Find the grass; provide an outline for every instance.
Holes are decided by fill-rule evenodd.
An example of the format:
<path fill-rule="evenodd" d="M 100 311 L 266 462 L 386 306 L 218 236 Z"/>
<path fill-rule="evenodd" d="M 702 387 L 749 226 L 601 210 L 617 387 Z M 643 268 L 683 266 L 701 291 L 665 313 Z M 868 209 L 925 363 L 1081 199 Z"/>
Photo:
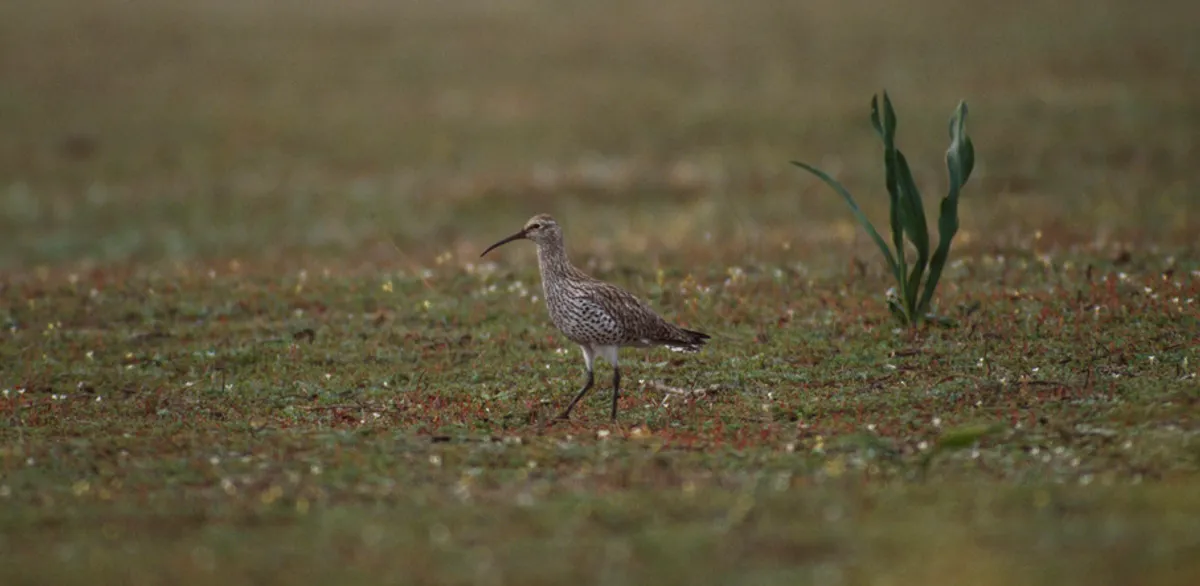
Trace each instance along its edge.
<path fill-rule="evenodd" d="M 591 583 L 1192 584 L 1200 573 L 1200 445 L 1197 436 L 1200 263 L 1196 209 L 1197 39 L 1182 2 L 1152 12 L 1133 2 L 970 4 L 923 0 L 904 10 L 820 2 L 593 4 L 306 3 L 173 2 L 152 6 L 55 0 L 0 5 L 6 91 L 0 94 L 0 327 L 0 583 Z M 934 303 L 960 328 L 897 330 L 883 302 L 889 276 L 839 200 L 786 164 L 794 157 L 818 164 L 855 192 L 879 192 L 883 182 L 863 100 L 884 85 L 904 107 L 903 143 L 922 191 L 941 193 L 944 117 L 959 97 L 970 100 L 978 166 L 961 203 L 962 226 Z M 546 319 L 531 247 L 514 245 L 482 262 L 481 248 L 544 210 L 562 222 L 573 259 L 594 274 L 633 289 L 674 320 L 715 336 L 701 355 L 626 350 L 620 425 L 608 424 L 605 385 L 577 408 L 571 424 L 544 425 L 582 383 L 582 360 Z M 995 426 L 976 443 L 928 456 L 959 431 Z M 886 200 L 867 198 L 865 214 L 884 218 Z"/>

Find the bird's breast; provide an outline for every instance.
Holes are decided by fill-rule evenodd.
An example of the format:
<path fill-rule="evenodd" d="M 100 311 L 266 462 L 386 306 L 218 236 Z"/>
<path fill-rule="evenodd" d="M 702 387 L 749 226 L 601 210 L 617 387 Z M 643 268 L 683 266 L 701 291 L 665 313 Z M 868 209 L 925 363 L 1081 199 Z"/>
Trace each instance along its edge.
<path fill-rule="evenodd" d="M 545 287 L 547 306 L 551 319 L 557 328 L 571 340 L 583 344 L 616 344 L 622 339 L 622 328 L 615 315 L 597 301 L 570 289 L 550 286 Z"/>

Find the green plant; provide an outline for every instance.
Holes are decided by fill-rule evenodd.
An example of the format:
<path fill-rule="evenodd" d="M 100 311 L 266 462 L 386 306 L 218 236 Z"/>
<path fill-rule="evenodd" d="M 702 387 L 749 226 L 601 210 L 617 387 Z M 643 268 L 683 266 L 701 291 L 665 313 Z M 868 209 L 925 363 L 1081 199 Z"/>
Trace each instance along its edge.
<path fill-rule="evenodd" d="M 890 202 L 890 220 L 894 253 L 865 215 L 844 186 L 816 167 L 799 161 L 791 161 L 797 166 L 815 175 L 836 191 L 846 200 L 855 216 L 883 253 L 897 283 L 896 295 L 889 295 L 888 304 L 893 314 L 905 325 L 914 326 L 927 319 L 947 322 L 930 314 L 929 306 L 949 253 L 951 243 L 958 229 L 958 197 L 974 166 L 974 149 L 965 129 L 967 105 L 961 100 L 949 124 L 950 145 L 946 153 L 949 181 L 949 192 L 941 201 L 938 223 L 939 244 L 930 258 L 930 236 L 921 197 L 905 157 L 895 145 L 896 116 L 888 95 L 884 90 L 882 117 L 880 112 L 878 96 L 873 97 L 871 105 L 871 123 L 883 142 L 886 184 Z M 910 272 L 906 259 L 904 242 L 906 238 L 915 250 L 916 257 Z"/>
<path fill-rule="evenodd" d="M 919 467 L 922 477 L 926 476 L 935 458 L 940 454 L 960 451 L 977 445 L 981 440 L 1004 430 L 1006 426 L 996 423 L 991 424 L 976 424 L 948 430 L 941 434 L 932 446 L 926 451 L 919 461 Z"/>

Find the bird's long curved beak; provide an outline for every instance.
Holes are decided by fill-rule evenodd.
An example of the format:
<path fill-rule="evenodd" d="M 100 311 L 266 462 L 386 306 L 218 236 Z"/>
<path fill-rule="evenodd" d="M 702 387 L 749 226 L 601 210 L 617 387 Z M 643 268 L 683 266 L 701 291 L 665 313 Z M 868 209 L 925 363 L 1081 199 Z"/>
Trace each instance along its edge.
<path fill-rule="evenodd" d="M 500 246 L 512 241 L 526 238 L 526 232 L 523 230 L 503 239 L 488 247 L 480 256 L 482 257 L 492 250 Z"/>

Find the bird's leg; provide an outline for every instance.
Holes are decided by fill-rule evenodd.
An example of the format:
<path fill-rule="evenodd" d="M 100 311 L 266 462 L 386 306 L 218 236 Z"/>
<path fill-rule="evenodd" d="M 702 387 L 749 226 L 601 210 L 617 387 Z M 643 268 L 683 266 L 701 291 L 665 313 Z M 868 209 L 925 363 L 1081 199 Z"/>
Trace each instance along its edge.
<path fill-rule="evenodd" d="M 613 422 L 617 421 L 618 403 L 620 380 L 620 370 L 618 366 L 614 365 L 613 368 L 613 382 L 612 405 L 612 409 L 611 418 Z"/>
<path fill-rule="evenodd" d="M 565 420 L 569 418 L 570 413 L 574 407 L 585 395 L 592 387 L 594 382 L 594 375 L 593 371 L 590 367 L 587 371 L 586 381 L 584 386 L 569 404 L 563 413 L 558 416 L 558 419 L 562 419 Z"/>
<path fill-rule="evenodd" d="M 580 347 L 585 361 L 587 372 L 587 378 L 584 386 L 570 403 L 564 412 L 557 417 L 563 420 L 568 419 L 571 411 L 574 407 L 586 394 L 592 388 L 594 381 L 594 363 L 595 353 L 594 349 L 588 346 L 582 345 Z"/>

